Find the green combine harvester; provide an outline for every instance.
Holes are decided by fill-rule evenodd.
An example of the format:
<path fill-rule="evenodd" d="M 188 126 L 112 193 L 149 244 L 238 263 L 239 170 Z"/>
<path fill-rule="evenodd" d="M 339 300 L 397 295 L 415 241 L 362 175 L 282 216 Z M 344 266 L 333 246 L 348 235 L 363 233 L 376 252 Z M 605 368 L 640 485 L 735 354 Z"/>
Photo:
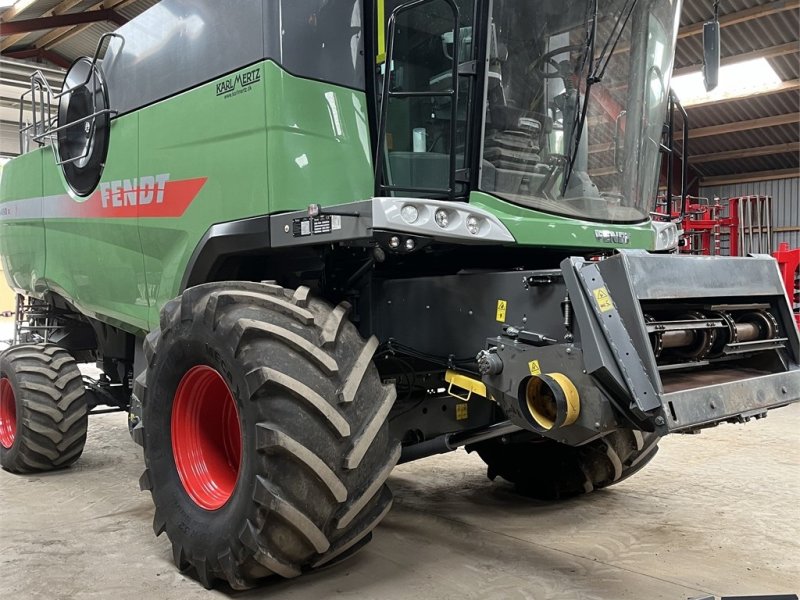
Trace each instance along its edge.
<path fill-rule="evenodd" d="M 153 494 L 155 534 L 168 533 L 178 568 L 191 570 L 207 588 L 220 579 L 241 590 L 272 574 L 288 578 L 350 556 L 365 544 L 393 502 L 386 480 L 396 464 L 465 447 L 485 460 L 490 474 L 539 499 L 561 499 L 608 486 L 631 476 L 653 459 L 660 436 L 755 418 L 800 399 L 800 342 L 775 262 L 770 257 L 708 258 L 677 256 L 678 226 L 650 219 L 658 181 L 681 0 L 164 0 L 101 41 L 95 56 L 74 62 L 60 92 L 33 75 L 20 135 L 23 153 L 4 168 L 0 193 L 0 242 L 7 281 L 20 294 L 15 344 L 0 357 L 0 458 L 5 469 L 19 473 L 64 468 L 79 459 L 86 437 L 88 414 L 101 406 L 128 411 L 131 435 L 145 450 L 141 487 Z M 77 364 L 94 361 L 104 374 L 98 379 L 83 378 Z"/>

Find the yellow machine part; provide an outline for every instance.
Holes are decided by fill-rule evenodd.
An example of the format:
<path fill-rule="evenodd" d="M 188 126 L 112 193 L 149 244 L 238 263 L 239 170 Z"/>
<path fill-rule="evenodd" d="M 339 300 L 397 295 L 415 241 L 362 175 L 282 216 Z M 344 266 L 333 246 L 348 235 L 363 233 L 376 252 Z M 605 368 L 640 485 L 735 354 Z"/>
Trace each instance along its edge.
<path fill-rule="evenodd" d="M 483 382 L 479 380 L 452 370 L 447 370 L 445 376 L 445 381 L 449 384 L 448 389 L 448 394 L 455 398 L 466 402 L 475 394 L 482 397 L 491 399 Z M 454 391 L 454 388 L 465 391 L 467 395 L 461 395 Z"/>
<path fill-rule="evenodd" d="M 385 5 L 385 0 L 377 0 L 377 40 L 378 54 L 376 58 L 376 63 L 381 64 L 385 62 L 386 58 L 386 28 Z"/>
<path fill-rule="evenodd" d="M 559 373 L 547 373 L 544 377 L 538 376 L 531 377 L 526 388 L 527 407 L 532 417 L 543 429 L 548 430 L 552 429 L 558 421 L 562 421 L 558 427 L 562 427 L 574 424 L 580 413 L 580 399 L 578 391 L 574 384 L 566 375 Z M 555 399 L 559 396 L 564 399 L 562 405 Z"/>

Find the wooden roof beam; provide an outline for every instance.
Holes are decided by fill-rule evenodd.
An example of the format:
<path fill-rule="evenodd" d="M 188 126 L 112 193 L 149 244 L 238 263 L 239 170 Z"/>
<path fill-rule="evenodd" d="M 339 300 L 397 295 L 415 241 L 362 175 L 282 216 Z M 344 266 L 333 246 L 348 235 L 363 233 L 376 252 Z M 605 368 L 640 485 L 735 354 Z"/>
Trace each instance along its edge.
<path fill-rule="evenodd" d="M 720 28 L 723 28 L 775 14 L 789 10 L 794 10 L 800 8 L 800 0 L 774 0 L 774 1 L 740 11 L 723 15 L 719 17 Z M 679 29 L 678 35 L 678 39 L 689 37 L 702 34 L 704 22 L 689 24 Z"/>
<path fill-rule="evenodd" d="M 690 139 L 720 135 L 756 129 L 786 125 L 795 125 L 800 124 L 800 114 L 796 113 L 788 113 L 761 118 L 691 129 L 688 134 Z M 682 140 L 682 132 L 677 132 L 675 138 L 678 142 Z"/>
<path fill-rule="evenodd" d="M 46 61 L 56 66 L 66 70 L 70 67 L 71 61 L 54 51 L 45 49 L 33 48 L 13 51 L 3 51 L 2 55 L 10 58 L 23 59 L 36 59 L 40 61 Z"/>
<path fill-rule="evenodd" d="M 67 12 L 82 2 L 82 0 L 63 0 L 62 2 L 40 16 L 56 16 Z M 21 33 L 9 36 L 0 43 L 0 50 L 4 50 L 13 46 L 26 37 L 28 33 Z M 21 11 L 16 9 L 26 3 L 20 2 L 3 14 L 3 21 L 9 21 Z M 32 2 L 27 2 L 28 6 Z"/>
<path fill-rule="evenodd" d="M 73 13 L 8 22 L 0 23 L 0 35 L 11 35 L 71 26 L 102 21 L 109 21 L 118 25 L 126 24 L 128 20 L 117 12 L 111 9 Z"/>
<path fill-rule="evenodd" d="M 47 33 L 39 38 L 34 42 L 34 46 L 38 48 L 51 48 L 69 39 L 91 26 L 92 25 L 80 25 L 73 27 L 59 28 Z M 119 10 L 131 4 L 137 0 L 105 0 L 107 1 L 98 2 L 85 9 L 87 11 L 110 9 Z"/>
<path fill-rule="evenodd" d="M 592 169 L 588 171 L 589 175 L 592 177 L 601 177 L 619 174 L 619 172 L 616 167 L 601 167 L 603 168 Z"/>
<path fill-rule="evenodd" d="M 591 145 L 589 147 L 589 153 L 591 154 L 595 153 L 606 152 L 612 150 L 614 146 L 614 142 L 609 142 L 605 143 Z"/>
<path fill-rule="evenodd" d="M 2 23 L 10 20 L 28 8 L 38 0 L 20 0 L 14 5 L 10 7 L 3 13 L 2 18 Z"/>
<path fill-rule="evenodd" d="M 798 177 L 798 168 L 791 168 L 789 169 L 781 169 L 737 174 L 706 177 L 701 180 L 701 187 L 707 187 L 744 183 L 780 179 L 785 179 Z"/>
<path fill-rule="evenodd" d="M 784 153 L 796 153 L 800 152 L 800 142 L 789 142 L 791 143 L 778 144 L 752 148 L 741 149 L 689 156 L 689 163 L 700 163 L 717 162 L 772 155 Z"/>
<path fill-rule="evenodd" d="M 719 18 L 720 28 L 723 28 L 789 10 L 794 10 L 800 8 L 800 0 L 774 0 L 765 4 L 748 9 L 724 15 Z M 684 26 L 679 29 L 677 37 L 680 39 L 702 34 L 704 22 L 700 22 Z M 613 54 L 625 53 L 630 51 L 630 45 L 626 44 L 617 46 Z"/>
<path fill-rule="evenodd" d="M 745 101 L 754 98 L 767 96 L 791 91 L 800 90 L 800 80 L 795 79 L 793 80 L 785 81 L 771 88 L 760 89 L 749 93 L 744 93 L 740 95 L 725 97 L 717 99 L 709 99 L 690 104 L 685 104 L 684 107 L 689 112 L 693 109 L 726 103 L 741 101 Z"/>
<path fill-rule="evenodd" d="M 800 46 L 796 41 L 769 47 L 749 52 L 722 57 L 720 62 L 721 66 L 762 58 L 768 59 L 795 53 L 800 52 Z M 695 64 L 673 69 L 673 77 L 687 74 L 702 70 L 702 64 Z"/>

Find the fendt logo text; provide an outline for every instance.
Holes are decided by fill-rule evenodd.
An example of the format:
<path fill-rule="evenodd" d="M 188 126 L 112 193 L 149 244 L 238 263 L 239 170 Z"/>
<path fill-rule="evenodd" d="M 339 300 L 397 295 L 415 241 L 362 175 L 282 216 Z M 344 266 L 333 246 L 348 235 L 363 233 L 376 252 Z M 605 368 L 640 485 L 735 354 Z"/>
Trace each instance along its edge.
<path fill-rule="evenodd" d="M 619 232 L 607 230 L 595 230 L 595 235 L 596 241 L 605 243 L 626 245 L 630 244 L 630 234 L 623 232 Z"/>
<path fill-rule="evenodd" d="M 161 205 L 164 201 L 166 185 L 170 178 L 169 173 L 152 176 L 145 176 L 138 178 L 105 182 L 99 184 L 100 197 L 103 208 L 117 208 L 125 206 L 145 206 L 154 202 Z"/>

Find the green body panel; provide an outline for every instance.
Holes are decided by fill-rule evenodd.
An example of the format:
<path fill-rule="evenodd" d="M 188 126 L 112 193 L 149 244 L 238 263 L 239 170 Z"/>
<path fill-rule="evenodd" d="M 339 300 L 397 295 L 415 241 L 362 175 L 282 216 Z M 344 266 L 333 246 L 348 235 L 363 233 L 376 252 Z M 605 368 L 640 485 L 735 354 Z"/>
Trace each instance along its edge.
<path fill-rule="evenodd" d="M 365 96 L 361 92 L 291 76 L 269 60 L 261 65 L 261 82 L 252 85 L 250 91 L 228 97 L 218 96 L 216 81 L 139 111 L 140 173 L 169 173 L 173 180 L 206 177 L 207 181 L 194 201 L 180 218 L 146 218 L 139 221 L 150 302 L 150 328 L 156 325 L 161 306 L 180 292 L 180 284 L 192 254 L 211 224 L 302 208 L 312 203 L 332 205 L 371 197 L 373 185 Z"/>
<path fill-rule="evenodd" d="M 60 195 L 69 194 L 75 202 L 87 201 L 70 194 L 60 169 L 53 160 L 52 152 L 49 148 L 44 158 L 44 208 L 47 256 L 46 281 L 48 288 L 71 300 L 85 314 L 104 317 L 106 321 L 131 331 L 148 329 L 148 300 L 145 282 L 141 243 L 136 219 L 97 218 L 93 219 L 59 218 L 48 217 L 48 199 Z M 111 127 L 111 142 L 102 181 L 130 179 L 138 175 L 138 114 L 132 114 L 113 121 Z"/>
<path fill-rule="evenodd" d="M 208 178 L 197 196 L 180 218 L 140 218 L 139 222 L 149 296 L 151 301 L 149 319 L 151 328 L 157 324 L 159 310 L 164 303 L 178 294 L 181 280 L 195 248 L 211 224 L 269 213 L 266 150 L 265 103 L 263 91 L 257 88 L 228 98 L 216 96 L 216 84 L 213 82 L 139 111 L 140 167 L 142 174 L 168 173 L 173 181 L 204 177 Z"/>
<path fill-rule="evenodd" d="M 218 87 L 229 75 L 112 121 L 110 148 L 101 184 L 165 175 L 172 182 L 200 181 L 196 194 L 182 213 L 168 214 L 137 206 L 123 218 L 75 218 L 53 207 L 86 201 L 71 194 L 50 148 L 39 149 L 10 161 L 4 170 L 0 196 L 11 208 L 24 203 L 26 214 L 0 220 L 0 237 L 7 276 L 15 289 L 39 294 L 50 288 L 65 297 L 84 313 L 140 335 L 157 325 L 161 306 L 178 293 L 193 253 L 211 225 L 252 217 L 302 209 L 313 203 L 327 206 L 369 199 L 375 192 L 366 97 L 363 92 L 292 76 L 270 61 L 241 70 L 261 76 L 230 94 Z M 607 250 L 616 246 L 595 240 L 595 230 L 609 228 L 630 235 L 630 247 L 652 249 L 655 237 L 650 223 L 611 226 L 559 217 L 517 206 L 477 191 L 469 201 L 499 216 L 520 245 Z"/>
<path fill-rule="evenodd" d="M 281 70 L 272 63 L 268 63 L 265 91 L 267 95 L 266 107 L 268 126 L 270 213 L 302 209 L 313 203 L 325 206 L 368 199 L 374 195 L 374 184 L 366 97 L 363 93 L 294 77 Z"/>
<path fill-rule="evenodd" d="M 161 305 L 177 295 L 192 255 L 207 230 L 214 224 L 278 212 L 301 209 L 312 203 L 330 205 L 370 198 L 374 189 L 365 94 L 354 90 L 294 77 L 269 60 L 243 71 L 260 70 L 259 79 L 231 94 L 217 94 L 218 86 L 227 76 L 114 120 L 103 182 L 168 174 L 170 181 L 206 180 L 183 215 L 171 217 L 77 218 L 54 213 L 52 202 L 86 202 L 70 193 L 50 148 L 38 149 L 7 163 L 2 181 L 1 201 L 24 200 L 31 219 L 15 218 L 0 221 L 3 254 L 10 283 L 18 290 L 40 293 L 50 289 L 65 297 L 84 313 L 138 334 L 156 326 Z"/>
<path fill-rule="evenodd" d="M 650 220 L 639 224 L 609 224 L 577 220 L 541 212 L 510 203 L 485 193 L 473 192 L 470 196 L 470 203 L 493 213 L 503 222 L 520 245 L 543 246 L 556 248 L 605 249 L 623 248 L 652 250 L 655 243 L 655 234 Z M 596 240 L 595 231 L 608 229 L 629 235 L 630 243 L 623 245 Z"/>
<path fill-rule="evenodd" d="M 0 178 L 0 214 L 13 214 L 14 209 L 7 208 L 9 202 L 25 199 L 32 199 L 30 209 L 23 217 L 17 220 L 0 220 L 0 246 L 6 279 L 10 287 L 18 291 L 33 293 L 43 291 L 43 284 L 41 280 L 45 271 L 45 238 L 42 217 L 42 172 L 44 160 L 52 160 L 52 150 L 42 149 L 15 158 L 6 165 Z"/>

